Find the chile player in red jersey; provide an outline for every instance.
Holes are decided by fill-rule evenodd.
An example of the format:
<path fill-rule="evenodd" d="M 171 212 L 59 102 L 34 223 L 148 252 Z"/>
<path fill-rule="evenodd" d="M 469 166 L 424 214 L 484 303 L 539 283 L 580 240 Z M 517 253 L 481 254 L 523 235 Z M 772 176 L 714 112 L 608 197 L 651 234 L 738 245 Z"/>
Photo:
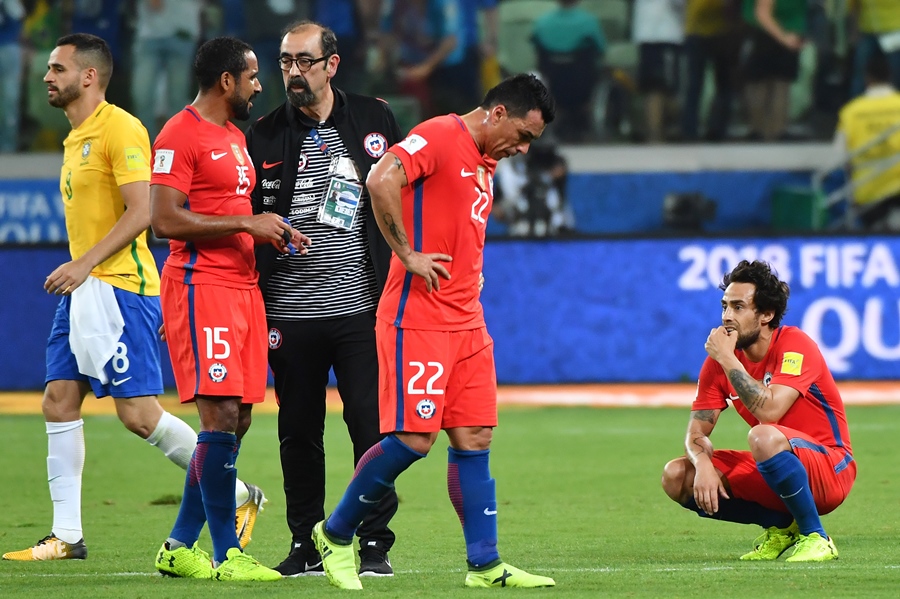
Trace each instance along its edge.
<path fill-rule="evenodd" d="M 497 550 L 497 505 L 494 480 L 489 472 L 489 447 L 497 416 L 493 343 L 487 332 L 478 293 L 487 218 L 493 201 L 493 171 L 499 159 L 525 152 L 555 115 L 554 103 L 546 87 L 532 75 L 517 75 L 489 90 L 479 108 L 461 116 L 453 114 L 431 119 L 414 128 L 406 139 L 393 146 L 373 168 L 366 180 L 378 225 L 394 252 L 386 285 L 378 307 L 376 330 L 380 378 L 379 401 L 381 429 L 388 436 L 363 456 L 340 503 L 328 519 L 317 524 L 312 532 L 330 583 L 343 589 L 361 589 L 351 543 L 357 526 L 376 503 L 392 488 L 398 475 L 429 452 L 441 429 L 449 436 L 448 491 L 464 529 L 468 567 L 465 585 L 471 587 L 538 587 L 555 585 L 551 578 L 531 574 L 503 563 Z"/>
<path fill-rule="evenodd" d="M 264 399 L 267 368 L 267 331 L 264 307 L 256 279 L 254 243 L 272 243 L 283 253 L 310 241 L 275 214 L 252 215 L 250 195 L 256 176 L 241 132 L 229 119 L 248 120 L 253 97 L 260 91 L 257 59 L 249 45 L 233 38 L 215 38 L 199 47 L 194 67 L 201 90 L 193 103 L 169 120 L 155 141 L 151 181 L 151 223 L 156 234 L 170 239 L 170 254 L 162 271 L 161 298 L 164 324 L 178 392 L 182 402 L 196 401 L 202 429 L 188 470 L 181 507 L 172 533 L 157 554 L 156 568 L 170 576 L 230 580 L 274 580 L 282 577 L 242 552 L 234 528 L 234 491 L 239 441 L 249 426 L 251 405 Z M 204 523 L 208 521 L 217 569 L 211 570 L 209 556 L 195 545 Z"/>
<path fill-rule="evenodd" d="M 819 515 L 831 512 L 846 499 L 855 479 L 856 470 L 843 403 L 832 376 L 816 343 L 797 327 L 779 326 L 790 294 L 787 284 L 779 280 L 765 261 L 742 262 L 723 279 L 722 326 L 712 330 L 705 345 L 709 356 L 703 364 L 685 441 L 686 455 L 666 463 L 661 484 L 670 498 L 703 516 L 732 522 L 760 524 L 766 529 L 742 560 L 775 560 L 791 546 L 795 547 L 787 562 L 832 561 L 839 553 L 823 527 Z M 751 428 L 748 438 L 750 451 L 714 450 L 709 437 L 722 410 L 728 407 L 727 399 Z"/>

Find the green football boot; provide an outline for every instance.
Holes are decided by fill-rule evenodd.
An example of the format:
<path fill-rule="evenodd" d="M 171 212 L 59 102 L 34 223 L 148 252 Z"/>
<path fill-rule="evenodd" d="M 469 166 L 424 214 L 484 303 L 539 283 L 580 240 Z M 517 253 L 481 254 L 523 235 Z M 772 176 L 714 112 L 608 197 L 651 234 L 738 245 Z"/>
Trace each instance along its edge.
<path fill-rule="evenodd" d="M 552 578 L 531 574 L 498 560 L 483 569 L 468 569 L 464 586 L 472 588 L 493 588 L 510 587 L 529 588 L 548 587 L 555 586 L 555 582 Z"/>
<path fill-rule="evenodd" d="M 789 527 L 785 528 L 769 527 L 758 537 L 754 540 L 754 550 L 741 556 L 739 560 L 752 561 L 768 561 L 775 560 L 783 553 L 797 542 L 799 537 L 799 530 L 795 521 Z"/>
<path fill-rule="evenodd" d="M 314 526 L 311 537 L 322 558 L 322 564 L 329 582 L 335 587 L 346 590 L 362 590 L 362 585 L 358 575 L 352 541 L 348 544 L 337 543 L 328 537 L 324 530 L 325 520 L 319 522 Z"/>
<path fill-rule="evenodd" d="M 158 552 L 155 565 L 157 570 L 165 576 L 202 579 L 211 579 L 213 572 L 210 556 L 196 544 L 190 549 L 184 546 L 170 551 L 168 542 L 165 542 Z"/>
<path fill-rule="evenodd" d="M 226 554 L 226 560 L 215 569 L 213 579 L 221 581 L 272 581 L 279 580 L 283 577 L 279 572 L 264 566 L 259 562 L 236 547 L 231 547 Z"/>
<path fill-rule="evenodd" d="M 800 535 L 797 541 L 793 553 L 785 560 L 789 562 L 820 562 L 838 559 L 838 552 L 834 543 L 830 537 L 823 537 L 814 531 L 809 535 Z"/>

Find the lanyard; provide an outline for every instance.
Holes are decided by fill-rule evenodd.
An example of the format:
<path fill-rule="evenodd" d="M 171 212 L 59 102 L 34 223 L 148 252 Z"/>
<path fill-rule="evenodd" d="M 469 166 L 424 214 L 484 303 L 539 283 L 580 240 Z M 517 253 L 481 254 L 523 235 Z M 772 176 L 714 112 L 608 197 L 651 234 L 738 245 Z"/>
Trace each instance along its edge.
<path fill-rule="evenodd" d="M 310 129 L 309 135 L 317 146 L 323 153 L 327 157 L 332 157 L 332 156 L 327 144 L 325 142 L 321 137 L 319 133 L 315 127 Z"/>

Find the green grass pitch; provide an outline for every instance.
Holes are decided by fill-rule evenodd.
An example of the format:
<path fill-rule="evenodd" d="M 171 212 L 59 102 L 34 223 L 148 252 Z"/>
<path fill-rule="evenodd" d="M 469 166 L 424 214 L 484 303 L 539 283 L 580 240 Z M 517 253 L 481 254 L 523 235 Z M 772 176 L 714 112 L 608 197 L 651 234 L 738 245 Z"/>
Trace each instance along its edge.
<path fill-rule="evenodd" d="M 852 407 L 847 412 L 860 476 L 847 502 L 823 521 L 841 553 L 838 561 L 824 564 L 744 563 L 736 559 L 749 548 L 758 528 L 701 519 L 667 500 L 658 484 L 664 462 L 680 454 L 688 413 L 687 409 L 504 408 L 494 440 L 491 464 L 498 491 L 501 556 L 514 565 L 556 577 L 556 589 L 476 591 L 464 589 L 464 542 L 446 491 L 446 437 L 442 436 L 429 458 L 416 464 L 397 481 L 401 505 L 393 524 L 398 539 L 391 556 L 397 575 L 387 579 L 363 579 L 366 594 L 381 597 L 470 597 L 495 592 L 533 597 L 585 598 L 606 597 L 896 597 L 900 588 L 900 517 L 900 460 L 896 459 L 900 429 L 900 406 Z M 321 578 L 286 579 L 278 582 L 232 584 L 162 578 L 154 573 L 153 556 L 173 524 L 178 508 L 159 499 L 180 494 L 184 475 L 153 448 L 131 435 L 112 416 L 86 418 L 87 455 L 84 482 L 83 514 L 89 560 L 36 563 L 0 562 L 0 597 L 58 596 L 94 598 L 292 597 L 338 597 L 341 593 Z M 22 549 L 48 533 L 52 507 L 46 484 L 46 437 L 40 416 L 0 416 L 0 465 L 0 551 Z M 276 565 L 289 550 L 274 415 L 259 414 L 242 446 L 239 477 L 262 486 L 271 500 L 256 525 L 249 553 L 267 565 Z M 328 511 L 334 506 L 351 473 L 350 445 L 339 414 L 328 414 Z M 718 447 L 744 447 L 747 427 L 730 411 L 722 416 L 713 440 Z M 206 532 L 200 542 L 211 548 Z"/>

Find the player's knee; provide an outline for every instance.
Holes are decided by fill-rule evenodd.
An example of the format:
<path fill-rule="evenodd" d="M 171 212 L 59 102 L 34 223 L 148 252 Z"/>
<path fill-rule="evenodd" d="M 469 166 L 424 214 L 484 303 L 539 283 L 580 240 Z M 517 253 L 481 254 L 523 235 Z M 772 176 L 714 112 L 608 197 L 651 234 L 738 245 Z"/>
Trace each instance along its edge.
<path fill-rule="evenodd" d="M 682 457 L 669 461 L 664 467 L 661 481 L 661 485 L 664 491 L 672 500 L 682 504 L 692 495 L 691 484 L 693 467 L 686 458 Z"/>
<path fill-rule="evenodd" d="M 143 439 L 147 439 L 156 429 L 164 412 L 161 406 L 153 395 L 133 398 L 114 398 L 117 415 L 125 428 Z"/>
<path fill-rule="evenodd" d="M 154 431 L 158 422 L 151 422 L 144 418 L 140 412 L 134 411 L 119 412 L 120 420 L 126 429 L 143 439 L 147 439 Z"/>
<path fill-rule="evenodd" d="M 414 433 L 396 432 L 392 434 L 396 437 L 395 438 L 404 444 L 412 450 L 416 452 L 424 455 L 428 454 L 436 439 L 437 435 L 433 435 L 426 433 Z"/>
<path fill-rule="evenodd" d="M 56 381 L 52 381 L 46 386 L 42 401 L 42 412 L 46 421 L 51 422 L 68 422 L 80 419 L 80 409 L 81 401 L 77 394 L 73 394 L 70 388 L 65 385 L 55 385 Z"/>
<path fill-rule="evenodd" d="M 477 451 L 481 451 L 489 449 L 492 441 L 492 437 L 493 429 L 489 427 L 483 427 L 472 435 L 471 434 L 470 441 L 473 446 L 473 450 Z"/>
<path fill-rule="evenodd" d="M 751 428 L 748 434 L 748 445 L 754 460 L 758 462 L 766 460 L 779 453 L 786 450 L 790 450 L 790 445 L 784 434 L 777 428 L 773 426 L 764 424 L 760 424 Z"/>

